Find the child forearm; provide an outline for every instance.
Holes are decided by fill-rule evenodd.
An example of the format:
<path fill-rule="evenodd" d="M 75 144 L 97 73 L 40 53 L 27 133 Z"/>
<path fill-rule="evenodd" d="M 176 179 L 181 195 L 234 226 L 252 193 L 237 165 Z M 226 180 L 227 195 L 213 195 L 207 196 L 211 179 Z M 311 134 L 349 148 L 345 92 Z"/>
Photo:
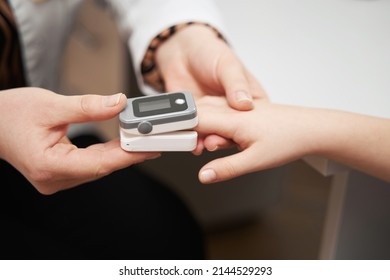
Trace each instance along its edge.
<path fill-rule="evenodd" d="M 318 124 L 318 135 L 316 140 L 321 144 L 318 147 L 317 154 L 337 161 L 390 182 L 390 120 L 386 119 L 356 114 L 338 111 L 322 110 L 315 110 L 315 118 Z"/>

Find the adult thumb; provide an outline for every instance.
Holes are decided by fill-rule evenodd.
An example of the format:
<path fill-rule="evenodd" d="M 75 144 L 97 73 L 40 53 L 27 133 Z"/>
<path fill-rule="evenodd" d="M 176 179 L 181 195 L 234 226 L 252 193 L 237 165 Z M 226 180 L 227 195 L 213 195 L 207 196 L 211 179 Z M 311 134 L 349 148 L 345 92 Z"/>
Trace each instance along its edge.
<path fill-rule="evenodd" d="M 56 101 L 54 105 L 56 109 L 56 111 L 51 121 L 57 125 L 60 124 L 65 124 L 104 120 L 112 118 L 121 112 L 126 105 L 126 96 L 121 93 L 107 96 L 99 95 L 89 95 L 67 96 L 61 96 Z"/>

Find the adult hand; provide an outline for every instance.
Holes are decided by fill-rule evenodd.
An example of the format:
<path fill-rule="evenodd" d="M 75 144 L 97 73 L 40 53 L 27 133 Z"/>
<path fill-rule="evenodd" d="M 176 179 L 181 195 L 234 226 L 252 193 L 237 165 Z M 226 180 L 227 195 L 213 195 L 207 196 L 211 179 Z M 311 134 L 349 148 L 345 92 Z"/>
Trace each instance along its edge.
<path fill-rule="evenodd" d="M 114 117 L 125 107 L 126 99 L 122 93 L 110 96 L 89 95 L 77 96 L 64 96 L 56 94 L 50 91 L 38 88 L 19 88 L 0 92 L 0 157 L 10 163 L 24 175 L 38 191 L 44 194 L 52 194 L 58 191 L 70 188 L 89 181 L 97 179 L 114 171 L 159 155 L 158 153 L 130 153 L 123 151 L 120 147 L 118 140 L 113 140 L 103 144 L 97 144 L 81 149 L 71 144 L 66 135 L 69 124 L 91 121 L 106 120 Z"/>
<path fill-rule="evenodd" d="M 224 41 L 217 37 L 213 30 L 209 27 L 198 24 L 194 24 L 179 31 L 166 41 L 157 49 L 156 58 L 156 62 L 161 73 L 167 91 L 190 90 L 196 98 L 206 95 L 211 95 L 226 96 L 230 106 L 238 110 L 251 110 L 253 107 L 253 99 L 266 99 L 268 98 L 258 82 L 248 70 L 247 70 L 233 51 Z"/>

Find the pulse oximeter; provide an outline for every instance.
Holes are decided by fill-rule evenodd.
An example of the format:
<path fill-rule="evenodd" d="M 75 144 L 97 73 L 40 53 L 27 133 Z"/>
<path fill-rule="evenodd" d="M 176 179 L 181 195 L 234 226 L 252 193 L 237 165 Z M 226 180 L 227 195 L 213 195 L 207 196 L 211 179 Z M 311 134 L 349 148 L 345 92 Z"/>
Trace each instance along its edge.
<path fill-rule="evenodd" d="M 198 124 L 197 112 L 195 102 L 190 92 L 177 92 L 175 93 L 169 93 L 131 98 L 127 99 L 127 107 L 119 114 L 120 126 L 120 137 L 121 147 L 127 151 L 191 151 L 196 148 L 197 140 L 197 132 L 190 130 Z"/>

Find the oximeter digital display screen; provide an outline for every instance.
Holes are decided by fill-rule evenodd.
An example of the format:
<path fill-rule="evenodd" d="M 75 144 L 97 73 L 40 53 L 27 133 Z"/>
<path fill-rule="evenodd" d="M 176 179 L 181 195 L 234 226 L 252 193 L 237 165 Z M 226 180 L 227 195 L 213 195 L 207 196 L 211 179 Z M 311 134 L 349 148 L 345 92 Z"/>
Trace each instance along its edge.
<path fill-rule="evenodd" d="M 135 98 L 132 102 L 132 108 L 134 116 L 139 118 L 143 118 L 153 116 L 159 116 L 164 117 L 162 115 L 166 114 L 183 112 L 183 115 L 188 108 L 186 97 L 183 93 L 179 92 L 180 93 L 175 93 L 144 97 L 140 98 Z"/>
<path fill-rule="evenodd" d="M 169 99 L 159 99 L 161 100 L 156 100 L 141 102 L 140 101 L 138 105 L 139 107 L 139 111 L 142 112 L 146 112 L 158 110 L 167 109 L 171 107 L 171 104 Z"/>

